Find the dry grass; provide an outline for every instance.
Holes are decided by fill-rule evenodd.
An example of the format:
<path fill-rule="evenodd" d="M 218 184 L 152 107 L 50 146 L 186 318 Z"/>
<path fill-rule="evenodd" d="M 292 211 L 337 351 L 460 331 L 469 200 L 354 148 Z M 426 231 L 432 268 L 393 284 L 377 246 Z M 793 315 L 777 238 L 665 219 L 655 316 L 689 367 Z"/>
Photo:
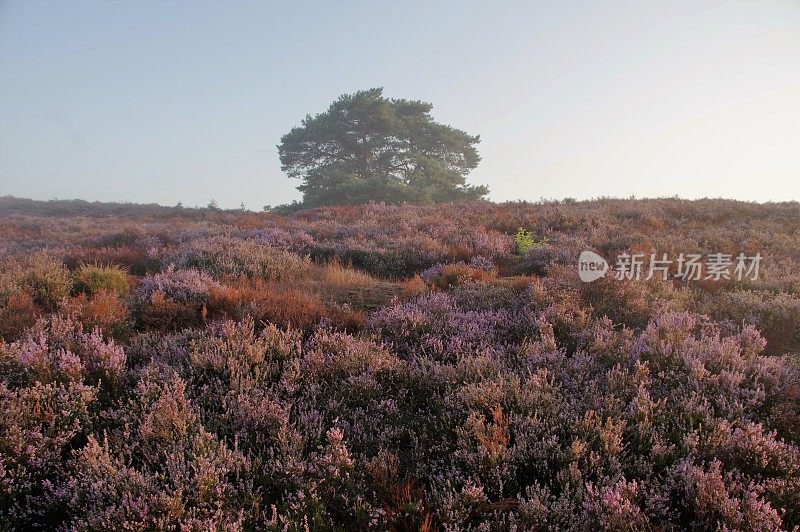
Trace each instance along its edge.
<path fill-rule="evenodd" d="M 316 267 L 313 274 L 313 285 L 311 289 L 321 297 L 324 301 L 363 310 L 372 310 L 382 306 L 392 299 L 398 292 L 398 286 L 391 282 L 378 279 L 368 274 L 343 265 L 337 261 L 333 261 L 327 264 Z"/>
<path fill-rule="evenodd" d="M 220 319 L 229 319 L 240 320 L 251 316 L 258 324 L 272 324 L 285 328 L 308 329 L 324 320 L 348 330 L 356 330 L 363 327 L 364 317 L 359 311 L 324 301 L 318 294 L 297 285 L 242 278 L 230 281 L 225 287 L 211 289 L 211 297 L 203 316 L 205 320 Z"/>

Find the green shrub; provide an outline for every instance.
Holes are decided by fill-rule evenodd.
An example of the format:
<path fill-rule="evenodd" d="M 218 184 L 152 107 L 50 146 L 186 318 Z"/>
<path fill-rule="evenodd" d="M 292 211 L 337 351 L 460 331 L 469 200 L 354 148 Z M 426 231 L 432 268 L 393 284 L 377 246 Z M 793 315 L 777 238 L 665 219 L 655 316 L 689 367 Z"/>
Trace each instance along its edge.
<path fill-rule="evenodd" d="M 525 254 L 528 250 L 537 248 L 545 245 L 549 243 L 549 241 L 546 237 L 536 241 L 531 232 L 519 227 L 514 237 L 517 253 L 521 255 Z"/>
<path fill-rule="evenodd" d="M 90 296 L 101 290 L 108 292 L 112 292 L 120 296 L 128 295 L 129 289 L 128 275 L 123 269 L 118 266 L 106 266 L 82 264 L 75 273 L 75 290 L 79 292 L 83 292 Z"/>

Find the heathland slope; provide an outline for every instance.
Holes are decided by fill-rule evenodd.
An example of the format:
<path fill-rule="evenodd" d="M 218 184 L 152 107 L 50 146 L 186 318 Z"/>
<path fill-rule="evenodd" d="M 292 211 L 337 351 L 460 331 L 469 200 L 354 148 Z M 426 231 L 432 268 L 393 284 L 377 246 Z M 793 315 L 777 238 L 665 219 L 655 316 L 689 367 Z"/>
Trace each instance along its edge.
<path fill-rule="evenodd" d="M 7 197 L 0 202 L 0 528 L 150 529 L 157 528 L 462 530 L 712 528 L 761 530 L 800 527 L 800 206 L 796 203 L 758 204 L 720 200 L 611 200 L 495 204 L 484 202 L 428 207 L 381 205 L 316 209 L 288 215 L 86 202 L 38 202 Z M 607 261 L 607 275 L 591 282 L 581 281 L 578 260 L 588 250 Z"/>

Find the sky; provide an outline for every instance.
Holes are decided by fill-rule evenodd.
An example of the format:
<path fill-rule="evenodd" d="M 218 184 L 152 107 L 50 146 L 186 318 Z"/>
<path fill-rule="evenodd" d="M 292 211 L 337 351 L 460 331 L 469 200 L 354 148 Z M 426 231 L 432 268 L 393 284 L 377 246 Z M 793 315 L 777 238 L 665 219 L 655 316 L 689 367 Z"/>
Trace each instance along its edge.
<path fill-rule="evenodd" d="M 480 136 L 481 164 L 467 177 L 470 184 L 488 184 L 494 201 L 608 197 L 720 197 L 762 202 L 800 199 L 800 0 L 710 0 L 486 2 L 358 1 L 325 2 L 77 1 L 0 0 L 0 194 L 39 199 L 79 199 L 205 206 L 213 198 L 221 207 L 258 209 L 299 199 L 298 183 L 281 173 L 276 144 L 307 115 L 322 112 L 341 94 L 382 86 L 386 96 L 431 101 L 435 120 Z"/>

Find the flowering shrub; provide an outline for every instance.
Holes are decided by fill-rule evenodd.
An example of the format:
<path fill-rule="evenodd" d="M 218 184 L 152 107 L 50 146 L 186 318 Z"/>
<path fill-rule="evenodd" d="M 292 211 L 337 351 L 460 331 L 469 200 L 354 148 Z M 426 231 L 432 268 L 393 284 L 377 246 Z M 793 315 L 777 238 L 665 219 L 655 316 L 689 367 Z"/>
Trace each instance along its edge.
<path fill-rule="evenodd" d="M 250 233 L 249 237 L 260 243 L 273 248 L 281 249 L 300 254 L 304 254 L 310 251 L 315 244 L 314 238 L 302 229 L 298 230 L 287 230 L 275 227 L 265 229 L 255 230 Z"/>
<path fill-rule="evenodd" d="M 517 273 L 528 275 L 547 275 L 553 265 L 566 266 L 574 266 L 577 262 L 578 257 L 581 250 L 588 247 L 579 242 L 575 242 L 570 239 L 565 239 L 557 244 L 552 244 L 548 242 L 541 243 L 537 245 L 527 247 L 520 257 L 516 267 Z"/>
<path fill-rule="evenodd" d="M 0 417 L 0 455 L 2 459 L 0 498 L 0 520 L 9 528 L 46 529 L 65 522 L 65 515 L 61 506 L 53 503 L 52 487 L 63 481 L 69 469 L 66 458 L 75 441 L 80 441 L 92 429 L 92 415 L 90 411 L 96 396 L 96 388 L 78 383 L 63 384 L 35 382 L 30 386 L 11 388 L 5 383 L 0 383 L 0 405 L 4 414 Z"/>
<path fill-rule="evenodd" d="M 235 506 L 239 493 L 233 479 L 242 472 L 245 460 L 241 454 L 229 448 L 205 430 L 192 411 L 185 395 L 185 384 L 176 374 L 150 367 L 146 370 L 133 392 L 133 396 L 120 414 L 120 428 L 106 432 L 102 440 L 92 435 L 83 447 L 73 454 L 65 480 L 54 489 L 53 499 L 64 505 L 72 518 L 70 526 L 78 529 L 141 528 L 241 528 L 243 519 L 242 513 Z"/>
<path fill-rule="evenodd" d="M 717 294 L 714 298 L 706 297 L 702 309 L 719 320 L 730 320 L 736 323 L 746 323 L 756 326 L 767 340 L 767 351 L 776 354 L 800 350 L 800 296 L 786 293 L 775 293 L 764 291 L 746 291 L 742 290 Z"/>
<path fill-rule="evenodd" d="M 211 288 L 218 288 L 222 286 L 208 275 L 193 269 L 178 270 L 171 267 L 160 273 L 146 276 L 140 280 L 135 293 L 135 299 L 139 301 L 147 301 L 157 294 L 161 294 L 165 297 L 176 301 L 187 302 L 208 300 Z"/>
<path fill-rule="evenodd" d="M 298 276 L 308 271 L 309 265 L 307 261 L 292 253 L 266 245 L 262 245 L 255 241 L 220 236 L 192 242 L 180 249 L 170 260 L 179 268 L 194 268 L 212 275 L 245 276 L 269 280 L 279 279 L 288 276 Z"/>
<path fill-rule="evenodd" d="M 25 386 L 37 382 L 45 384 L 77 382 L 112 390 L 121 384 L 125 363 L 125 354 L 123 348 L 112 341 L 105 341 L 98 331 L 84 332 L 81 325 L 54 313 L 47 319 L 42 319 L 29 329 L 23 338 L 13 343 L 0 346 L 0 358 L 2 364 L 5 383 L 15 386 Z"/>
<path fill-rule="evenodd" d="M 135 290 L 133 304 L 137 321 L 145 327 L 166 328 L 177 328 L 199 324 L 203 319 L 203 310 L 210 299 L 212 289 L 221 289 L 222 285 L 206 274 L 193 269 L 179 270 L 170 267 L 166 271 L 143 277 Z"/>
<path fill-rule="evenodd" d="M 503 309 L 477 311 L 460 309 L 449 295 L 436 293 L 421 298 L 415 301 L 393 305 L 374 313 L 368 325 L 398 352 L 410 356 L 431 356 L 444 361 L 454 361 L 463 356 L 471 356 L 477 353 L 502 355 L 506 348 L 535 330 L 535 325 L 522 313 L 514 315 Z"/>

